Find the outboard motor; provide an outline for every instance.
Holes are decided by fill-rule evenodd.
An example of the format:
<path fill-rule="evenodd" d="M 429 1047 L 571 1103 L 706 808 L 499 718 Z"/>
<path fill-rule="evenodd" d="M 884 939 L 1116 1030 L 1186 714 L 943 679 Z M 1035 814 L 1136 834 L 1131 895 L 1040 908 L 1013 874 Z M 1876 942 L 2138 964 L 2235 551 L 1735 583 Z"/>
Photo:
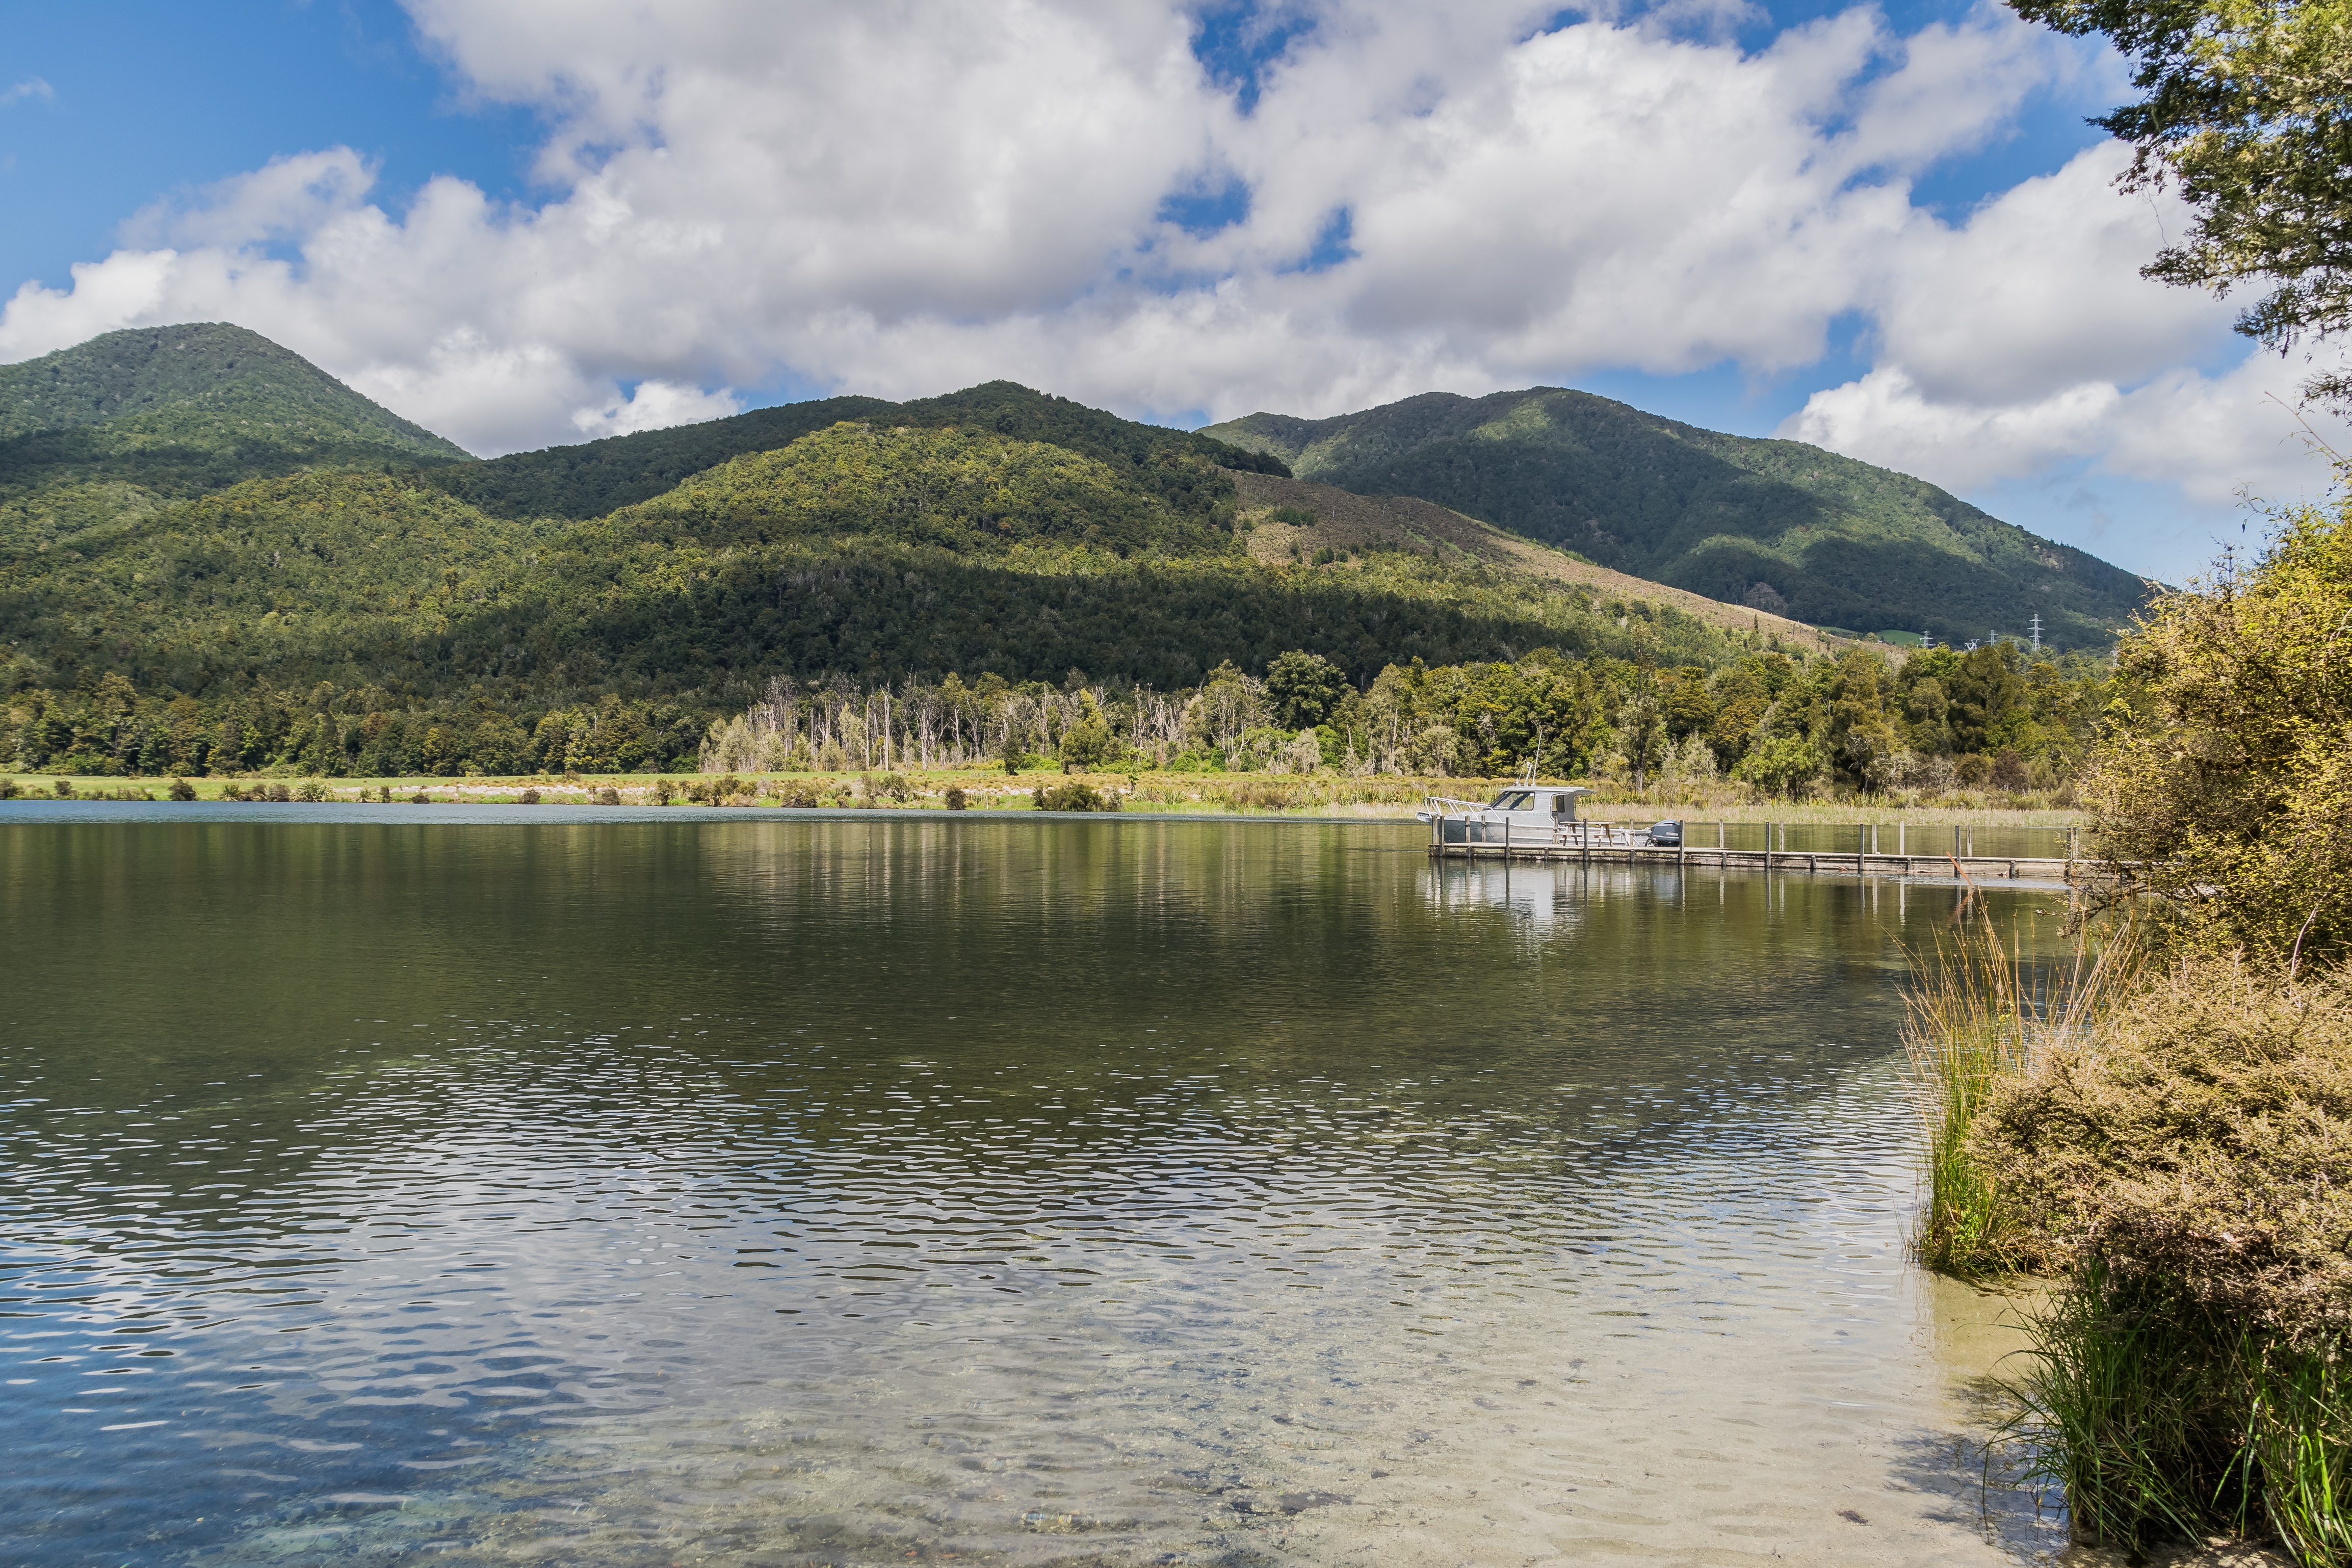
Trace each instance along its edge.
<path fill-rule="evenodd" d="M 1661 821 L 1654 824 L 1649 830 L 1649 841 L 1654 847 L 1681 847 L 1683 841 L 1682 824 L 1678 821 Z"/>

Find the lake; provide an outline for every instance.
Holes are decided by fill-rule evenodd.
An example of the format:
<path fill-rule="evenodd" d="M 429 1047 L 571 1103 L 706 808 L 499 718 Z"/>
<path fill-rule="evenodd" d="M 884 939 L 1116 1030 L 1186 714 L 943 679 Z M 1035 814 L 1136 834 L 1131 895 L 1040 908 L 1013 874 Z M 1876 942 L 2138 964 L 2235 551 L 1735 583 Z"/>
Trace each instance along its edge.
<path fill-rule="evenodd" d="M 1903 1244 L 1917 1195 L 1897 1033 L 1906 947 L 1931 944 L 1956 911 L 1951 887 L 1734 871 L 1432 865 L 1414 826 L 689 813 L 13 804 L 0 807 L 0 1067 L 6 1084 L 0 1560 L 25 1564 L 522 1563 L 2013 1563 L 2063 1545 L 2061 1521 L 1979 1478 L 1984 1374 L 2013 1342 L 2004 1302 L 1910 1268 Z M 2053 894 L 1998 891 L 1994 913 L 2054 940 Z"/>

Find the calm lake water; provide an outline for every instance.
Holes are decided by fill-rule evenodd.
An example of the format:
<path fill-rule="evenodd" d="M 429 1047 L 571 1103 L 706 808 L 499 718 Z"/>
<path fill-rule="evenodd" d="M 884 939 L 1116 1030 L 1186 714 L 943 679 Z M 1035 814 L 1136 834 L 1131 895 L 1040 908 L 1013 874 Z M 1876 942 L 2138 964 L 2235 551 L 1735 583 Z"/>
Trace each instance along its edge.
<path fill-rule="evenodd" d="M 2011 1563 L 2056 1549 L 2063 1532 L 2014 1494 L 1979 1489 L 1975 1382 L 2007 1347 L 2002 1302 L 1918 1275 L 1902 1256 L 1915 1186 L 1896 1038 L 1904 943 L 1929 943 L 1954 910 L 1951 889 L 1714 871 L 1433 867 L 1410 825 L 515 816 L 513 824 L 333 808 L 0 807 L 0 1079 L 7 1087 L 0 1243 L 0 1561 L 24 1564 L 560 1563 Z M 1995 908 L 2024 916 L 2052 896 L 2004 893 Z"/>

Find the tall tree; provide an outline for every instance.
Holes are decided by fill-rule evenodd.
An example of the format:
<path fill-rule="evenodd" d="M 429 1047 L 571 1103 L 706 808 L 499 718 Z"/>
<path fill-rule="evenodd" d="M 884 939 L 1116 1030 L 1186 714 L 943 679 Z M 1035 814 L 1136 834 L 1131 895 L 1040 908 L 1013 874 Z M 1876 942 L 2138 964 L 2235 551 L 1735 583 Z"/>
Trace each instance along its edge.
<path fill-rule="evenodd" d="M 2073 36 L 2103 35 L 2135 63 L 2139 100 L 2093 121 L 2134 148 L 2134 163 L 2120 183 L 2128 191 L 2175 184 L 2197 217 L 2189 234 L 2160 252 L 2143 275 L 2226 294 L 2242 286 L 2268 284 L 2271 291 L 2241 313 L 2237 329 L 2280 351 L 2333 337 L 2352 324 L 2352 6 L 2342 0 L 2009 0 L 2017 14 Z M 2306 395 L 2322 401 L 2352 404 L 2352 374 L 2323 370 L 2306 383 Z"/>

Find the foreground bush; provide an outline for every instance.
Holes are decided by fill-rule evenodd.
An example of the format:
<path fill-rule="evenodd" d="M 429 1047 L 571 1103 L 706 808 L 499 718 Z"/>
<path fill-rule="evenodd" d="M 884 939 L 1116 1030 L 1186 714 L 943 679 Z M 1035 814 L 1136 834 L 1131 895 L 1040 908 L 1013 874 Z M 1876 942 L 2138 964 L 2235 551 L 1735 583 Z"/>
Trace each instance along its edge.
<path fill-rule="evenodd" d="M 2127 927 L 2097 942 L 2083 931 L 2072 954 L 2056 964 L 2022 963 L 1990 922 L 1980 918 L 1916 965 L 1917 978 L 1907 989 L 1904 1042 L 1914 1070 L 1912 1085 L 1924 1134 L 1927 1205 L 1913 1245 L 1923 1264 L 1969 1279 L 2045 1268 L 2057 1261 L 2050 1237 L 2021 1210 L 1969 1142 L 1980 1112 L 1999 1088 L 2022 1079 L 2037 1059 L 2092 1029 L 2132 983 L 2138 948 L 2137 931 Z"/>
<path fill-rule="evenodd" d="M 2352 1563 L 2352 1410 L 2343 1359 L 2352 1312 L 2352 983 L 2341 977 L 2296 985 L 2238 963 L 2189 962 L 2146 985 L 2090 1034 L 2055 1046 L 2027 1076 L 1994 1084 L 1975 1118 L 1966 1152 L 2018 1217 L 2074 1267 L 2070 1284 L 2032 1321 L 2032 1368 L 2021 1385 L 2042 1476 L 2063 1484 L 2082 1535 L 2137 1546 L 2158 1535 L 2224 1530 L 2275 1536 L 2310 1563 Z"/>
<path fill-rule="evenodd" d="M 2338 647 L 2352 616 L 2352 499 L 2331 510 L 2304 509 L 2282 516 L 2280 531 L 2251 567 L 2163 597 L 2117 652 L 2123 699 L 2111 712 L 2084 789 L 2097 817 L 2093 842 L 2123 889 L 2154 895 L 2213 952 L 2246 951 L 2289 971 L 2352 961 L 2352 838 L 2341 827 L 2352 812 L 2352 756 L 2344 746 L 2344 716 L 2352 695 L 2352 666 Z"/>

